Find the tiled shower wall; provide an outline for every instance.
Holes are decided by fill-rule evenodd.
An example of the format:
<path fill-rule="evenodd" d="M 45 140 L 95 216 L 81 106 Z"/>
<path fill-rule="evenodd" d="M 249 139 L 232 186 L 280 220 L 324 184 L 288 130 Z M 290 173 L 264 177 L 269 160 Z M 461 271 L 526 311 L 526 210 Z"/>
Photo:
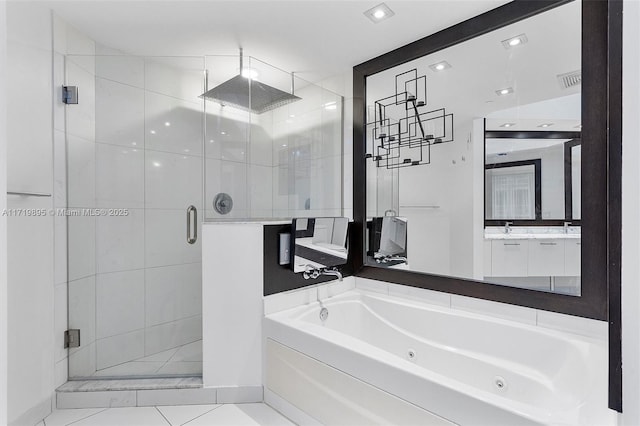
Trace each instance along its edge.
<path fill-rule="evenodd" d="M 96 44 L 94 56 L 67 55 L 66 78 L 68 84 L 79 86 L 80 104 L 67 106 L 68 208 L 126 209 L 128 214 L 121 216 L 69 217 L 69 326 L 81 329 L 81 347 L 70 351 L 70 377 L 187 374 L 201 373 L 201 254 L 199 241 L 193 245 L 186 244 L 186 209 L 190 204 L 202 210 L 202 102 L 197 97 L 202 91 L 202 58 L 144 58 L 125 56 Z M 189 353 L 176 357 L 179 348 L 192 343 Z"/>

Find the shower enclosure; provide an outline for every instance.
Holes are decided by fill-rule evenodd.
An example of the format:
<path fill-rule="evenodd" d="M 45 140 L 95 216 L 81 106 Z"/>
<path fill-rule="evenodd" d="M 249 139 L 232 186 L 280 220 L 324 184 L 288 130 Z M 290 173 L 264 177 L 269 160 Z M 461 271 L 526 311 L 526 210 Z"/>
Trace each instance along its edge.
<path fill-rule="evenodd" d="M 66 205 L 68 269 L 68 327 L 80 331 L 80 346 L 69 348 L 69 379 L 195 376 L 202 374 L 202 334 L 201 249 L 198 230 L 201 221 L 277 218 L 342 214 L 342 97 L 253 58 L 245 57 L 241 68 L 238 56 L 176 57 L 138 57 L 115 54 L 97 47 L 98 55 L 67 55 L 64 64 L 65 84 L 78 87 L 79 103 L 64 105 L 67 162 Z M 246 84 L 249 105 L 234 104 L 228 100 L 213 100 L 201 95 L 240 74 L 239 85 Z M 255 108 L 257 81 L 299 97 L 295 102 L 259 110 Z"/>

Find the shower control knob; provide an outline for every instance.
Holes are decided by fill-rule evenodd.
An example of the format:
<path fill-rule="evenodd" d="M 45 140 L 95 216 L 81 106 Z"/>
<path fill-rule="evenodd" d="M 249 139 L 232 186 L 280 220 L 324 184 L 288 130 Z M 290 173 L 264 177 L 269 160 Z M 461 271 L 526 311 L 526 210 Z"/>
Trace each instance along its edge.
<path fill-rule="evenodd" d="M 233 207 L 233 202 L 232 198 L 229 194 L 225 193 L 218 193 L 215 197 L 213 201 L 213 207 L 216 212 L 223 215 L 230 213 Z"/>

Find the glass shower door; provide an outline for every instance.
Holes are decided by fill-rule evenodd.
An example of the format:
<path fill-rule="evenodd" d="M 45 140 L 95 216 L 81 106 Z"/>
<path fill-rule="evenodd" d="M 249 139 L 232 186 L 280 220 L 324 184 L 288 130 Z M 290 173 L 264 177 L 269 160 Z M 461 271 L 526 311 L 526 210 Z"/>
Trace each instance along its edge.
<path fill-rule="evenodd" d="M 66 85 L 79 86 L 79 104 L 65 106 L 67 149 L 68 297 L 69 329 L 80 329 L 80 347 L 69 349 L 69 378 L 146 377 L 202 375 L 201 241 L 195 238 L 195 227 L 199 225 L 196 212 L 202 212 L 203 101 L 198 96 L 203 92 L 203 57 L 148 58 L 116 55 L 77 56 L 68 55 L 65 62 Z"/>

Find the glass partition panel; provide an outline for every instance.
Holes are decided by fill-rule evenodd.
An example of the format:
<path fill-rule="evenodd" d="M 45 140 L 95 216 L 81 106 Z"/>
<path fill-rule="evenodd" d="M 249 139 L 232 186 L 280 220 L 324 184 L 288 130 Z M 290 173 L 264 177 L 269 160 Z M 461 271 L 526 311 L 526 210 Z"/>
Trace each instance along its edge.
<path fill-rule="evenodd" d="M 205 174 L 206 220 L 251 219 L 329 216 L 342 216 L 342 97 L 318 86 L 252 57 L 243 57 L 241 73 L 239 56 L 209 56 L 207 60 L 208 90 L 219 97 L 210 96 L 206 99 Z"/>
<path fill-rule="evenodd" d="M 69 288 L 68 298 L 69 328 L 80 330 L 80 347 L 69 349 L 69 379 L 87 378 L 200 375 L 202 371 L 201 268 L 201 248 L 199 239 L 191 243 L 185 238 L 187 210 L 202 210 L 202 117 L 203 101 L 197 97 L 204 89 L 203 57 L 140 57 L 119 55 L 81 56 L 68 55 L 66 59 L 66 84 L 79 86 L 79 104 L 66 106 L 67 191 Z"/>

